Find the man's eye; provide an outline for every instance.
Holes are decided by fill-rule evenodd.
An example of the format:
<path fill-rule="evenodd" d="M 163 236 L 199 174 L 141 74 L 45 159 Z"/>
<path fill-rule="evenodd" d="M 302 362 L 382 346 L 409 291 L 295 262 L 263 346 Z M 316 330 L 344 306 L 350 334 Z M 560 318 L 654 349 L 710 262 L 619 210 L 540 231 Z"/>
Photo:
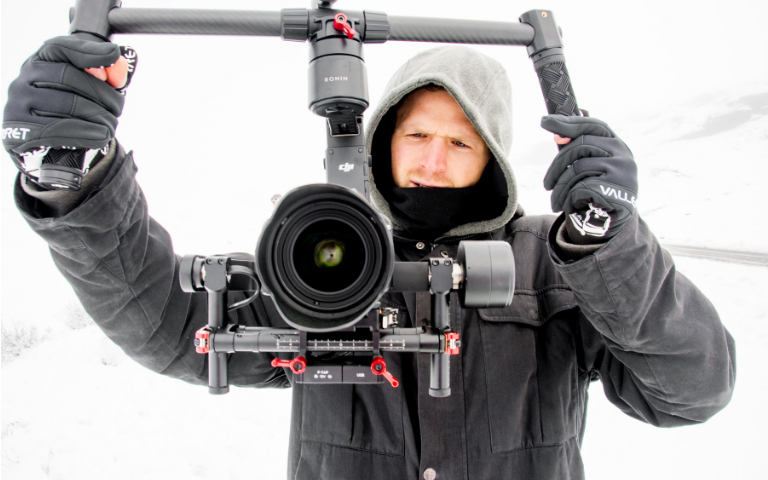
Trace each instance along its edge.
<path fill-rule="evenodd" d="M 426 136 L 422 133 L 414 133 L 409 136 L 411 136 L 420 138 Z"/>
<path fill-rule="evenodd" d="M 463 147 L 462 148 L 466 147 L 468 148 L 469 146 L 460 141 L 456 141 L 453 143 L 459 147 Z"/>

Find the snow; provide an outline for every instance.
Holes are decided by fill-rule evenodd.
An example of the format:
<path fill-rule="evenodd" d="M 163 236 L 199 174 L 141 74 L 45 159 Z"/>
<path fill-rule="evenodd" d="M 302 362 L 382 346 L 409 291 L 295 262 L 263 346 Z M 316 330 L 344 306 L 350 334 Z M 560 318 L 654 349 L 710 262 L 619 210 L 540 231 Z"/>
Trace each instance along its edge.
<path fill-rule="evenodd" d="M 279 478 L 285 475 L 290 396 L 288 390 L 265 390 L 258 392 L 254 404 L 254 392 L 237 389 L 225 397 L 208 395 L 206 389 L 152 374 L 128 358 L 96 328 L 92 326 L 82 330 L 66 332 L 31 350 L 20 359 L 3 367 L 2 382 L 4 393 L 2 434 L 3 442 L 2 470 L 4 478 L 97 478 L 105 473 L 114 478 L 168 479 L 173 478 Z M 243 460 L 233 461 L 233 452 L 239 452 Z M 255 446 L 260 446 L 258 456 L 250 454 Z"/>
<path fill-rule="evenodd" d="M 633 151 L 640 171 L 640 212 L 662 243 L 768 253 L 762 182 L 768 174 L 768 63 L 754 57 L 768 42 L 762 23 L 768 10 L 765 2 L 731 1 L 727 11 L 705 2 L 590 2 L 588 9 L 581 2 L 441 2 L 437 13 L 432 2 L 338 0 L 337 7 L 386 11 L 390 14 L 513 20 L 531 8 L 551 8 L 564 32 L 568 65 L 580 105 L 608 123 Z M 2 475 L 4 479 L 68 478 L 284 478 L 291 391 L 237 389 L 223 396 L 148 372 L 128 358 L 94 326 L 78 321 L 76 298 L 51 262 L 44 243 L 26 226 L 12 204 L 13 165 L 0 161 L 2 201 L 2 325 L 6 332 L 36 330 L 37 344 L 2 365 Z M 253 250 L 261 225 L 271 211 L 270 197 L 305 183 L 322 182 L 323 124 L 306 107 L 306 46 L 267 38 L 134 36 L 118 39 L 138 49 L 140 61 L 117 135 L 135 154 L 140 180 L 154 217 L 171 232 L 178 254 Z M 589 479 L 763 478 L 761 435 L 768 427 L 763 405 L 768 386 L 762 355 L 768 345 L 768 320 L 764 303 L 768 268 L 678 257 L 675 265 L 710 298 L 738 345 L 738 382 L 731 405 L 703 425 L 661 431 L 626 417 L 606 401 L 598 384 L 593 384 L 583 455 Z M 523 204 L 529 214 L 549 213 L 549 195 L 540 184 L 556 149 L 549 134 L 537 126 L 544 109 L 536 78 L 523 48 L 476 47 L 503 62 L 513 83 L 515 141 L 511 155 Z M 47 38 L 65 33 L 68 2 L 48 0 L 2 1 L 2 100 L 21 63 Z M 431 44 L 392 43 L 365 46 L 372 110 L 391 73 L 403 60 Z M 268 10 L 308 6 L 306 0 L 291 2 L 221 0 L 215 8 Z M 124 7 L 212 8 L 208 1 L 124 1 Z"/>

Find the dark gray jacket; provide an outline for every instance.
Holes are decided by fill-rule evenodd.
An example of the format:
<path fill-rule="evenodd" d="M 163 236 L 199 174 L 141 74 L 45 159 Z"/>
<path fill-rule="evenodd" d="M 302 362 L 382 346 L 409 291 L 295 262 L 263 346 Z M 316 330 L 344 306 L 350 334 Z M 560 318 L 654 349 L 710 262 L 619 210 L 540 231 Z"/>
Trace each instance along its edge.
<path fill-rule="evenodd" d="M 429 356 L 413 354 L 384 354 L 388 367 L 402 383 L 396 390 L 388 385 L 293 386 L 293 405 L 288 479 L 419 479 L 426 468 L 435 468 L 439 479 L 578 479 L 584 476 L 580 453 L 589 384 L 599 378 L 609 400 L 630 416 L 657 426 L 675 426 L 704 422 L 729 402 L 735 379 L 735 348 L 712 305 L 676 268 L 638 215 L 614 238 L 594 252 L 578 260 L 557 237 L 564 217 L 544 216 L 525 217 L 516 207 L 499 226 L 472 226 L 457 233 L 479 239 L 502 239 L 511 243 L 516 258 L 516 290 L 513 305 L 502 309 L 462 309 L 454 294 L 451 299 L 452 325 L 462 334 L 461 354 L 451 358 L 451 397 L 434 399 L 428 395 Z M 194 383 L 207 385 L 207 361 L 193 349 L 194 332 L 206 323 L 206 295 L 182 293 L 178 280 L 179 258 L 173 254 L 170 235 L 148 215 L 146 201 L 135 179 L 136 166 L 116 143 L 111 157 L 91 173 L 100 180 L 85 198 L 63 211 L 51 211 L 51 200 L 17 183 L 15 202 L 31 226 L 48 242 L 55 262 L 100 328 L 130 356 L 151 370 Z M 289 372 L 270 367 L 271 355 L 240 353 L 231 357 L 229 371 L 231 384 L 259 387 L 289 387 Z M 400 309 L 404 326 L 419 325 L 429 314 L 428 296 L 387 293 L 382 303 Z M 248 325 L 284 326 L 269 299 L 263 298 L 230 314 L 230 321 Z M 396 237 L 396 251 L 401 260 L 419 260 L 431 252 L 456 254 L 457 232 L 448 232 L 444 238 L 418 250 L 416 242 Z M 491 150 L 500 164 L 506 162 L 498 143 Z"/>
<path fill-rule="evenodd" d="M 388 367 L 401 381 L 401 386 L 294 386 L 289 467 L 289 479 L 416 479 L 430 466 L 444 479 L 583 479 L 580 451 L 589 382 L 600 377 L 608 399 L 629 415 L 657 426 L 675 426 L 703 422 L 729 402 L 735 380 L 735 345 L 708 300 L 676 269 L 669 254 L 661 249 L 645 224 L 637 217 L 595 254 L 565 265 L 550 249 L 562 217 L 517 217 L 495 235 L 512 243 L 516 261 L 516 291 L 512 306 L 502 309 L 461 309 L 456 298 L 452 298 L 451 315 L 463 340 L 461 355 L 451 358 L 452 396 L 434 399 L 427 394 L 429 356 L 385 354 Z M 100 328 L 135 360 L 154 371 L 202 385 L 207 384 L 207 362 L 193 347 L 194 332 L 206 323 L 206 295 L 182 293 L 178 280 L 179 259 L 174 255 L 169 234 L 148 215 L 146 201 L 134 177 L 136 169 L 131 156 L 119 151 L 105 180 L 80 206 L 61 218 L 46 218 L 48 207 L 16 186 L 16 203 L 29 223 L 49 244 L 55 262 Z M 230 380 L 235 385 L 287 387 L 289 383 L 284 370 L 270 367 L 271 355 L 239 353 L 230 362 Z M 402 310 L 406 326 L 428 316 L 428 300 L 416 295 L 387 295 L 383 303 Z M 236 310 L 229 320 L 248 325 L 279 325 L 269 301 Z M 414 261 L 428 253 L 409 241 L 396 241 L 400 258 Z M 455 242 L 435 243 L 432 250 L 455 253 Z"/>

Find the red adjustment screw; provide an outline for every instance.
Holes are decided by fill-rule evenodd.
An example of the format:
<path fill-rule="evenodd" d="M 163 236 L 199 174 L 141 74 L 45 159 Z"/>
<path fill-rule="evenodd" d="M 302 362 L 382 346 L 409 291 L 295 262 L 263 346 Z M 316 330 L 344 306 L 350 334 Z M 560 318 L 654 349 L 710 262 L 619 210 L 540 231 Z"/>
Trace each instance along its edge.
<path fill-rule="evenodd" d="M 383 375 L 390 383 L 394 388 L 398 387 L 399 382 L 391 373 L 387 371 L 385 362 L 382 357 L 376 357 L 373 361 L 371 365 L 372 372 L 376 375 Z"/>
<path fill-rule="evenodd" d="M 200 329 L 195 333 L 195 337 L 194 344 L 196 348 L 196 352 L 204 354 L 209 353 L 210 349 L 210 337 L 211 329 L 207 326 Z"/>
<path fill-rule="evenodd" d="M 336 30 L 343 31 L 347 35 L 349 39 L 353 39 L 356 33 L 356 31 L 347 23 L 347 19 L 346 15 L 342 13 L 338 13 L 334 19 L 334 27 Z"/>
<path fill-rule="evenodd" d="M 292 372 L 296 374 L 300 374 L 304 372 L 306 368 L 307 363 L 305 357 L 299 356 L 291 360 L 283 360 L 276 358 L 272 360 L 271 365 L 274 367 L 286 367 L 290 368 Z"/>
<path fill-rule="evenodd" d="M 458 355 L 460 350 L 459 332 L 450 332 L 445 334 L 445 354 L 450 355 Z"/>

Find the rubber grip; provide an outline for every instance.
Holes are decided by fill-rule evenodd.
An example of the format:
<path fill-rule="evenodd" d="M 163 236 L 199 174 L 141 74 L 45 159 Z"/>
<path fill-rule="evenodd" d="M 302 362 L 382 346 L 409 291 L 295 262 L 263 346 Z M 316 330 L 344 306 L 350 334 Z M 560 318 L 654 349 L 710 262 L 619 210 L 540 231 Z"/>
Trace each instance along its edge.
<path fill-rule="evenodd" d="M 537 74 L 545 101 L 547 110 L 549 114 L 559 114 L 569 116 L 581 116 L 573 89 L 566 66 L 564 62 L 552 62 L 536 70 Z"/>

